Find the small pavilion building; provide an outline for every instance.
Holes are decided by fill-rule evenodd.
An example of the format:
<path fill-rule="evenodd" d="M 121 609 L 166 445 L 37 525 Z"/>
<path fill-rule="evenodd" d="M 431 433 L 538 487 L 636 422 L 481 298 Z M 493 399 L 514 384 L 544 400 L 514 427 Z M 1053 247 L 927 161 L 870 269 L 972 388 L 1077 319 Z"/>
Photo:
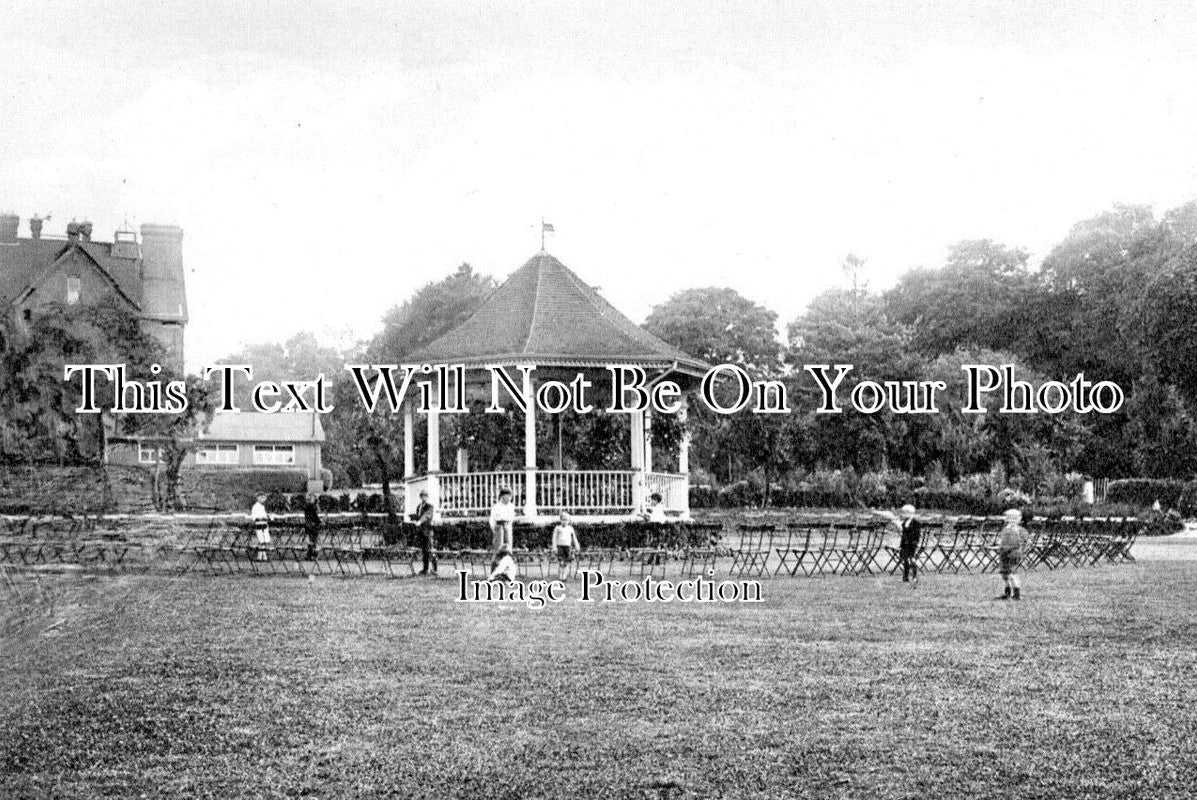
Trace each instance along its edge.
<path fill-rule="evenodd" d="M 640 515 L 652 494 L 660 494 L 669 517 L 689 517 L 689 435 L 686 429 L 686 395 L 694 390 L 709 366 L 646 332 L 603 299 L 598 292 L 553 256 L 542 250 L 502 283 L 463 324 L 405 357 L 405 364 L 464 365 L 467 395 L 490 402 L 493 367 L 504 367 L 524 399 L 524 467 L 492 472 L 471 472 L 467 453 L 458 449 L 452 470 L 442 468 L 440 417 L 436 409 L 427 414 L 426 468 L 420 473 L 415 463 L 414 399 L 404 405 L 404 492 L 406 508 L 414 508 L 420 490 L 427 490 L 441 517 L 485 517 L 504 486 L 513 490 L 517 508 L 526 521 L 544 521 L 564 511 L 586 518 L 617 519 Z M 591 402 L 599 413 L 610 402 L 610 367 L 626 366 L 644 369 L 647 386 L 670 379 L 682 389 L 676 471 L 654 471 L 651 411 L 629 412 L 630 460 L 625 469 L 569 470 L 537 453 L 536 390 L 546 380 L 572 381 L 580 373 L 593 383 Z M 434 407 L 447 408 L 437 396 Z M 527 375 L 519 367 L 535 367 Z"/>

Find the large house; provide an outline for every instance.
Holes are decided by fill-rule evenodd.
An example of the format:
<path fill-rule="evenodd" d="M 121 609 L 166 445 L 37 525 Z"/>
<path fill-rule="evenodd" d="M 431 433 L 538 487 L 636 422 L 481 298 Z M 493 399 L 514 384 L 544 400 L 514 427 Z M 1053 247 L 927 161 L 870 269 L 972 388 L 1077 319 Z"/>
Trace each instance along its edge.
<path fill-rule="evenodd" d="M 184 361 L 184 334 L 188 316 L 182 249 L 183 229 L 169 224 L 141 224 L 140 235 L 130 230 L 116 230 L 111 242 L 95 240 L 91 222 L 68 223 L 64 236 L 44 233 L 44 220 L 37 216 L 28 220 L 28 236 L 21 236 L 22 219 L 13 213 L 0 214 L 0 315 L 7 315 L 19 325 L 33 321 L 41 310 L 53 304 L 84 305 L 114 300 L 139 318 L 143 330 L 164 344 L 172 366 L 182 372 Z M 207 430 L 196 434 L 195 447 L 182 464 L 184 469 L 246 472 L 283 471 L 293 472 L 300 485 L 318 491 L 322 485 L 321 450 L 325 435 L 316 414 L 240 414 L 216 414 Z M 123 434 L 118 423 L 109 421 L 103 456 L 105 462 L 155 467 L 162 442 Z"/>
<path fill-rule="evenodd" d="M 142 224 L 139 235 L 129 230 L 116 230 L 111 242 L 93 240 L 91 222 L 67 224 L 65 237 L 43 234 L 44 221 L 36 216 L 29 220 L 29 237 L 20 237 L 21 217 L 7 212 L 0 215 L 0 313 L 9 314 L 18 322 L 33 320 L 39 308 L 54 303 L 70 305 L 94 303 L 112 298 L 140 318 L 143 330 L 160 340 L 168 351 L 173 366 L 181 369 L 184 361 L 184 332 L 188 319 L 182 252 L 182 229 L 174 225 Z"/>

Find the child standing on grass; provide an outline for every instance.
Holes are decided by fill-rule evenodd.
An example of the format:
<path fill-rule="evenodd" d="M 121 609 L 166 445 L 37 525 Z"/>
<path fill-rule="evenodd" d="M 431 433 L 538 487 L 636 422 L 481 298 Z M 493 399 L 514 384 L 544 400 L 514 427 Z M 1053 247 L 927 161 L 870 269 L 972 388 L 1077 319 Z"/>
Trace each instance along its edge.
<path fill-rule="evenodd" d="M 552 543 L 555 549 L 559 566 L 558 577 L 563 580 L 566 576 L 567 569 L 574 555 L 580 548 L 575 528 L 572 524 L 568 513 L 561 512 L 558 523 L 554 528 L 552 534 Z"/>
<path fill-rule="evenodd" d="M 1021 561 L 1027 538 L 1027 531 L 1021 526 L 1022 512 L 1016 509 L 1009 509 L 1003 514 L 1006 523 L 999 536 L 998 549 L 999 570 L 1004 582 L 1004 593 L 999 599 L 1005 600 L 1009 599 L 1020 600 L 1020 581 L 1017 571 Z"/>
<path fill-rule="evenodd" d="M 267 498 L 266 494 L 259 494 L 251 509 L 250 516 L 254 526 L 257 544 L 257 560 L 264 562 L 267 558 L 266 548 L 271 544 L 269 526 L 269 515 L 264 505 Z"/>
<path fill-rule="evenodd" d="M 498 502 L 493 506 L 490 514 L 489 523 L 492 533 L 492 545 L 497 555 L 500 549 L 505 546 L 510 550 L 514 548 L 513 537 L 513 527 L 515 516 L 515 509 L 512 490 L 506 487 L 501 487 L 498 496 Z"/>

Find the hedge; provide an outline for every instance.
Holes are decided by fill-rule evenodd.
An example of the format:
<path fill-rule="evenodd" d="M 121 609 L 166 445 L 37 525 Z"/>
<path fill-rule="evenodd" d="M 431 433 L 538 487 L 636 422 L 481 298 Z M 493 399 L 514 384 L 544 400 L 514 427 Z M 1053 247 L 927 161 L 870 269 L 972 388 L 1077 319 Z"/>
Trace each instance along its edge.
<path fill-rule="evenodd" d="M 1123 503 L 1149 509 L 1158 500 L 1164 510 L 1176 507 L 1179 511 L 1181 495 L 1187 485 L 1181 480 L 1132 478 L 1111 481 L 1107 488 L 1106 499 L 1112 503 Z"/>
<path fill-rule="evenodd" d="M 301 493 L 306 489 L 307 475 L 304 471 L 280 470 L 181 470 L 179 495 L 183 508 L 197 510 L 250 510 L 258 494 L 268 495 L 267 508 L 276 512 L 287 510 L 288 502 L 285 495 L 297 492 Z"/>
<path fill-rule="evenodd" d="M 716 527 L 681 523 L 651 524 L 640 522 L 576 524 L 579 541 L 583 548 L 616 549 L 649 548 L 679 549 L 685 547 L 714 547 L 719 543 L 721 526 Z M 492 533 L 487 522 L 470 521 L 466 522 L 446 522 L 435 526 L 436 548 L 450 550 L 489 550 L 492 545 Z M 548 549 L 551 544 L 552 527 L 535 525 L 517 521 L 513 529 L 513 544 L 516 549 Z M 419 547 L 422 534 L 418 526 L 408 521 L 394 526 L 384 526 L 384 539 L 391 544 L 403 544 L 413 547 Z"/>
<path fill-rule="evenodd" d="M 877 508 L 896 508 L 909 502 L 922 510 L 973 516 L 995 516 L 1012 507 L 1021 509 L 1026 515 L 1054 518 L 1062 516 L 1141 516 L 1143 505 L 1109 500 L 1102 504 L 1090 505 L 1081 501 L 1043 500 L 1030 503 L 982 497 L 959 491 L 938 491 L 921 488 L 911 491 L 865 491 L 861 492 L 775 489 L 770 496 L 770 508 L 816 508 L 858 510 Z M 764 498 L 762 489 L 742 482 L 720 490 L 709 487 L 690 487 L 691 509 L 736 509 L 761 506 Z M 1194 485 L 1193 503 L 1197 514 L 1197 485 Z"/>

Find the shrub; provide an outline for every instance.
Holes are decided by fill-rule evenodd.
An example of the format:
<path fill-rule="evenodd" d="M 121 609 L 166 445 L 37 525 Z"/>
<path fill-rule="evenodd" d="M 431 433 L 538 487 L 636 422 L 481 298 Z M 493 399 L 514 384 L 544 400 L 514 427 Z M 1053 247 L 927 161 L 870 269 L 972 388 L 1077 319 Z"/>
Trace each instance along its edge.
<path fill-rule="evenodd" d="M 1069 501 L 1078 501 L 1083 499 L 1086 477 L 1080 473 L 1073 472 L 1065 474 L 1054 473 L 1046 477 L 1039 487 L 1039 493 L 1053 498 L 1059 498 Z"/>
<path fill-rule="evenodd" d="M 1190 518 L 1197 516 L 1197 480 L 1187 482 L 1182 490 L 1174 507 L 1183 517 Z"/>
<path fill-rule="evenodd" d="M 718 491 L 709 485 L 691 485 L 689 489 L 690 508 L 695 509 L 709 509 L 718 507 Z"/>
<path fill-rule="evenodd" d="M 718 503 L 720 507 L 738 507 L 759 506 L 763 501 L 763 487 L 747 480 L 742 480 L 721 489 L 718 494 Z"/>
<path fill-rule="evenodd" d="M 185 508 L 248 511 L 258 494 L 272 495 L 284 495 L 303 492 L 306 487 L 306 473 L 299 471 L 277 470 L 184 470 L 180 476 L 180 498 Z M 275 503 L 286 503 L 276 497 Z"/>

